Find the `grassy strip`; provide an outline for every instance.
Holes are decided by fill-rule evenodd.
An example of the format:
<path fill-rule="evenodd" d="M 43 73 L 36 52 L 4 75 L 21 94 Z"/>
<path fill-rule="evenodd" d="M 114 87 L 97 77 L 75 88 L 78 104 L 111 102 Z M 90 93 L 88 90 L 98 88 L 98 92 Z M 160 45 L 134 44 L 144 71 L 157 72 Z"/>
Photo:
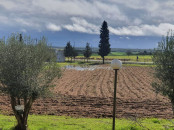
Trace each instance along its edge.
<path fill-rule="evenodd" d="M 109 55 L 111 56 L 105 56 L 105 60 L 110 59 L 129 59 L 131 61 L 137 61 L 137 56 L 135 55 L 125 56 L 127 55 L 121 55 L 115 56 Z M 141 55 L 139 56 L 138 57 L 138 61 L 141 62 L 152 62 L 152 56 L 148 55 Z M 94 60 L 101 59 L 101 56 L 94 55 L 89 58 L 94 58 Z M 84 56 L 77 56 L 77 58 L 84 58 Z"/>
<path fill-rule="evenodd" d="M 98 63 L 94 62 L 89 62 L 77 61 L 73 62 L 75 61 L 71 62 L 61 62 L 56 64 L 59 65 L 61 67 L 62 67 L 69 65 L 76 66 L 79 65 L 77 66 L 86 65 L 94 65 Z"/>
<path fill-rule="evenodd" d="M 30 115 L 28 121 L 28 126 L 30 130 L 50 130 L 57 129 L 62 130 L 66 129 L 67 130 L 73 130 L 77 129 L 82 130 L 110 130 L 112 127 L 112 119 L 108 118 L 98 118 L 100 119 L 94 118 L 76 118 L 61 116 L 57 116 L 39 115 Z M 116 129 L 119 130 L 140 130 L 147 129 L 158 130 L 167 128 L 171 130 L 174 125 L 173 122 L 174 120 L 169 120 L 152 118 L 149 118 L 145 119 L 139 119 L 135 121 L 130 120 L 126 119 L 116 119 Z M 5 130 L 9 130 L 13 128 L 16 124 L 16 120 L 15 120 L 14 116 L 8 116 L 0 115 L 0 129 Z"/>
<path fill-rule="evenodd" d="M 57 63 L 57 65 L 59 65 L 61 67 L 68 66 L 66 65 L 79 66 L 94 65 L 101 65 L 103 64 L 98 62 L 92 61 L 87 62 L 89 63 L 81 61 L 77 61 L 75 62 L 71 62 L 73 63 L 69 62 Z M 129 64 L 126 63 L 126 65 L 123 61 L 123 66 L 133 66 L 148 67 L 155 67 L 155 65 L 147 64 L 141 63 L 143 64 L 131 64 L 127 63 Z M 106 63 L 109 65 L 111 64 Z"/>
<path fill-rule="evenodd" d="M 127 56 L 126 52 L 111 52 L 107 55 L 110 56 Z M 132 52 L 131 56 L 132 55 L 135 55 L 138 56 L 136 55 L 140 56 L 142 56 L 137 53 L 139 52 Z M 92 53 L 91 57 L 92 56 L 99 56 L 98 53 Z M 84 56 L 81 52 L 79 55 L 80 56 Z"/>
<path fill-rule="evenodd" d="M 126 56 L 127 55 L 126 52 L 112 52 L 107 55 L 109 56 Z"/>
<path fill-rule="evenodd" d="M 123 66 L 131 66 L 144 67 L 155 67 L 155 65 L 147 64 L 123 64 Z"/>

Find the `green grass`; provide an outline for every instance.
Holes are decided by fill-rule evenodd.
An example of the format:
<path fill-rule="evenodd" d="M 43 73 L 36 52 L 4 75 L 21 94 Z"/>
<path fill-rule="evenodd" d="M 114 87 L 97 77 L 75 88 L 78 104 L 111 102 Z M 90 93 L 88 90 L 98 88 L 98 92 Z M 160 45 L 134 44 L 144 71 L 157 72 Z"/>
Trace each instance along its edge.
<path fill-rule="evenodd" d="M 73 63 L 69 62 L 61 62 L 59 63 L 58 61 L 57 65 L 59 65 L 61 67 L 69 65 L 78 65 L 78 63 L 76 62 L 71 62 Z"/>
<path fill-rule="evenodd" d="M 61 67 L 69 65 L 77 66 L 81 66 L 92 65 L 99 65 L 103 63 L 90 62 L 86 63 L 88 62 L 83 62 L 77 61 L 79 62 L 71 62 L 73 63 L 69 62 L 57 63 L 57 65 L 59 65 Z M 133 66 L 146 67 L 155 67 L 155 65 L 147 64 L 142 64 L 144 63 L 140 64 L 124 64 L 124 63 L 123 61 L 123 66 Z M 110 65 L 109 63 L 108 65 Z"/>
<path fill-rule="evenodd" d="M 110 59 L 129 59 L 131 61 L 137 61 L 137 56 L 135 55 L 129 55 L 131 56 L 123 55 L 118 56 L 108 55 L 110 56 L 105 56 L 105 60 Z M 141 55 L 139 56 L 138 57 L 138 61 L 141 62 L 152 62 L 152 57 L 149 55 Z M 95 60 L 99 58 L 100 58 L 102 61 L 101 56 L 96 55 L 95 57 L 94 55 L 89 58 L 94 58 Z M 84 57 L 82 56 L 76 56 L 79 57 Z"/>
<path fill-rule="evenodd" d="M 107 55 L 110 56 L 127 56 L 126 52 L 111 52 Z M 132 52 L 132 55 L 138 55 L 138 52 Z M 96 53 L 92 53 L 92 56 L 100 56 Z M 81 56 L 83 56 L 83 54 L 78 55 Z"/>
<path fill-rule="evenodd" d="M 57 65 L 59 65 L 61 67 L 68 66 L 66 65 L 79 66 L 84 66 L 88 65 L 86 66 L 91 65 L 101 65 L 103 64 L 98 62 L 92 61 L 87 62 L 89 63 L 82 61 L 75 61 L 77 62 L 74 62 L 70 63 L 72 62 L 67 62 L 57 63 Z M 145 63 L 139 64 L 133 63 L 129 64 L 131 63 L 126 63 L 126 65 L 123 61 L 123 66 L 132 66 L 147 67 L 155 67 L 155 65 L 149 64 L 143 64 Z M 111 65 L 109 63 L 106 64 Z"/>
<path fill-rule="evenodd" d="M 61 116 L 57 116 L 33 115 L 29 115 L 28 124 L 29 130 L 110 130 L 112 127 L 112 119 L 110 118 L 98 118 L 100 119 L 94 118 L 76 118 Z M 139 119 L 136 121 L 134 121 L 126 119 L 116 119 L 116 130 L 144 130 L 148 129 L 153 130 L 161 130 L 165 129 L 165 127 L 169 129 L 170 130 L 173 128 L 174 124 L 174 120 L 169 120 L 153 118 L 147 118 L 143 119 Z M 10 116 L 0 115 L 0 129 L 6 130 L 10 130 L 11 129 L 16 125 L 16 121 L 14 117 L 12 116 Z"/>
<path fill-rule="evenodd" d="M 133 54 L 129 56 L 125 53 L 127 52 L 112 52 L 107 55 L 109 56 L 105 56 L 105 59 L 130 59 L 130 61 L 137 61 L 137 56 L 138 56 L 138 61 L 141 62 L 152 62 L 152 56 L 150 55 L 137 55 L 137 53 L 138 52 L 133 52 Z M 89 58 L 94 58 L 96 61 L 97 58 L 101 58 L 102 57 L 97 54 L 98 53 L 93 53 L 91 57 Z M 76 56 L 79 57 L 84 57 L 83 54 L 78 55 L 80 56 Z"/>
<path fill-rule="evenodd" d="M 111 52 L 111 54 L 110 52 L 108 56 L 124 56 L 128 55 L 124 52 Z"/>
<path fill-rule="evenodd" d="M 130 61 L 137 61 L 137 56 L 135 55 L 132 55 L 128 56 L 105 56 L 105 59 L 130 59 Z M 151 56 L 147 55 L 142 55 L 144 56 L 138 56 L 138 61 L 141 62 L 152 62 L 152 60 Z M 99 56 L 93 56 L 91 57 L 97 59 L 98 58 L 102 58 Z"/>
<path fill-rule="evenodd" d="M 98 63 L 91 61 L 87 62 L 81 61 L 74 61 L 76 62 L 72 61 L 74 62 L 61 62 L 56 64 L 59 65 L 61 67 L 63 67 L 68 65 L 77 66 L 90 65 L 94 65 L 98 64 Z"/>
<path fill-rule="evenodd" d="M 123 64 L 123 66 L 132 66 L 145 67 L 155 67 L 155 65 L 147 64 Z"/>

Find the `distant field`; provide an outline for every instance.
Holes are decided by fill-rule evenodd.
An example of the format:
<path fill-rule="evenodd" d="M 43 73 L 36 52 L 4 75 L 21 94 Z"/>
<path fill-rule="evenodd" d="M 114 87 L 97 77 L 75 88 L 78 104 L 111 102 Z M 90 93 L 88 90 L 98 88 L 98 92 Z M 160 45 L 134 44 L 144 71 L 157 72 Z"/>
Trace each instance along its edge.
<path fill-rule="evenodd" d="M 140 55 L 136 55 L 136 52 L 132 53 L 135 55 L 131 55 L 129 56 L 124 52 L 112 52 L 107 56 L 105 56 L 106 61 L 108 59 L 121 59 L 122 61 L 126 60 L 133 61 L 137 61 L 137 56 L 138 56 L 138 61 L 141 62 L 152 62 L 152 56 L 150 55 Z M 89 58 L 96 60 L 102 60 L 101 57 L 102 56 L 100 56 L 96 53 L 95 53 Z M 82 55 L 77 56 L 77 58 L 83 58 L 85 57 L 81 54 Z"/>
<path fill-rule="evenodd" d="M 126 59 L 130 59 L 130 61 L 137 61 L 137 56 L 133 55 L 129 56 L 107 56 L 104 58 L 109 59 L 123 59 L 121 60 Z M 144 56 L 138 56 L 138 61 L 141 62 L 151 62 L 152 61 L 151 56 L 147 55 L 142 55 Z M 98 58 L 102 58 L 99 56 L 92 56 L 92 57 L 97 59 Z"/>
<path fill-rule="evenodd" d="M 60 116 L 55 116 L 33 115 L 29 115 L 28 124 L 29 130 L 65 130 L 63 129 L 70 130 L 83 130 L 108 130 L 112 129 L 112 119 L 110 118 L 98 118 L 100 119 L 94 118 L 76 118 Z M 172 129 L 174 120 L 169 120 L 153 118 L 146 118 L 144 119 L 138 119 L 135 121 L 128 119 L 116 119 L 116 130 L 143 130 L 145 129 L 156 130 L 168 128 L 168 130 Z M 5 130 L 9 130 L 13 128 L 15 126 L 16 122 L 14 118 L 14 116 L 8 116 L 0 115 L 0 129 Z"/>
<path fill-rule="evenodd" d="M 106 61 L 108 59 L 122 59 L 122 61 L 126 60 L 133 61 L 137 61 L 137 56 L 135 55 L 127 56 L 122 55 L 118 56 L 105 56 Z M 138 61 L 141 62 L 152 62 L 152 59 L 150 55 L 140 55 L 142 56 L 138 56 Z M 89 58 L 95 59 L 93 60 L 98 60 L 96 59 L 101 60 L 102 60 L 101 57 L 102 56 L 92 56 Z M 83 56 L 79 56 L 76 58 L 85 58 Z"/>
<path fill-rule="evenodd" d="M 107 56 L 126 56 L 126 53 L 124 52 L 112 52 Z"/>
<path fill-rule="evenodd" d="M 126 52 L 111 52 L 107 55 L 110 56 L 127 56 Z M 132 52 L 132 55 L 138 55 L 138 52 Z M 97 53 L 93 53 L 92 56 L 98 56 L 98 54 Z M 83 56 L 83 54 L 79 54 L 79 56 Z"/>
<path fill-rule="evenodd" d="M 76 62 L 71 62 L 73 63 L 69 62 L 57 63 L 57 65 L 59 65 L 61 67 L 68 66 L 66 65 L 70 66 L 68 65 L 73 66 L 85 66 L 92 65 L 103 64 L 101 63 L 97 63 L 94 61 L 85 62 L 83 61 L 74 61 Z M 133 66 L 146 67 L 153 67 L 156 65 L 146 64 L 141 63 L 143 64 L 136 64 L 130 63 L 132 64 L 123 64 L 123 66 Z"/>

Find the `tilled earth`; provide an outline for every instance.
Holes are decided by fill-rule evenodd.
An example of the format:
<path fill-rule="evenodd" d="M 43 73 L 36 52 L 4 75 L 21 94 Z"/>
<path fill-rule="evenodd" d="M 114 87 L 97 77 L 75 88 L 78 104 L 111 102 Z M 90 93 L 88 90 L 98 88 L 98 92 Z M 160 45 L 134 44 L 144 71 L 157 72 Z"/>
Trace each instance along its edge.
<path fill-rule="evenodd" d="M 63 73 L 61 78 L 55 82 L 56 87 L 53 90 L 54 96 L 50 98 L 40 99 L 36 100 L 32 107 L 31 114 L 38 114 L 61 115 L 65 115 L 79 117 L 112 117 L 113 102 L 114 80 L 114 71 L 109 68 L 109 67 L 105 65 L 93 70 L 82 70 L 84 71 L 70 69 L 66 69 Z M 117 101 L 117 105 L 116 116 L 119 117 L 131 118 L 142 117 L 153 117 L 168 118 L 172 118 L 172 110 L 170 101 L 165 97 L 160 94 L 156 94 L 154 90 L 151 86 L 151 82 L 153 81 L 152 71 L 151 68 L 145 67 L 124 67 L 118 71 Z M 12 114 L 9 98 L 7 96 L 1 95 L 0 98 L 0 112 L 6 114 Z"/>

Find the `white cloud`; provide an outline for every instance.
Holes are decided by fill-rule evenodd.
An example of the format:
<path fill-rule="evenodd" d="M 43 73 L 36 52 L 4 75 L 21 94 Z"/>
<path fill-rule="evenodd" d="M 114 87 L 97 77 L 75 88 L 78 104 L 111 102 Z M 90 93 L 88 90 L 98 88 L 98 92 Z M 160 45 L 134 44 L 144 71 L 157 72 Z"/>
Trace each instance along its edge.
<path fill-rule="evenodd" d="M 46 26 L 48 30 L 53 31 L 61 31 L 61 27 L 56 25 L 52 23 L 50 23 Z"/>
<path fill-rule="evenodd" d="M 129 26 L 127 27 L 119 27 L 117 28 L 109 27 L 109 29 L 112 34 L 119 35 L 129 35 L 136 36 L 140 36 L 144 35 L 143 30 L 137 26 Z"/>
<path fill-rule="evenodd" d="M 99 34 L 99 26 L 97 26 L 86 21 L 85 19 L 76 17 L 72 17 L 71 20 L 73 23 L 72 25 L 68 24 L 69 25 L 64 25 L 64 28 L 70 31 L 75 31 L 87 33 L 94 34 Z"/>
<path fill-rule="evenodd" d="M 172 24 L 166 23 L 162 23 L 158 25 L 147 25 L 147 24 L 145 25 L 135 26 L 121 27 L 117 28 L 109 27 L 109 29 L 112 34 L 119 35 L 123 35 L 138 36 L 153 36 L 151 35 L 156 36 L 154 35 L 159 36 L 166 35 L 166 34 L 170 29 L 173 30 L 174 30 L 174 25 Z"/>

